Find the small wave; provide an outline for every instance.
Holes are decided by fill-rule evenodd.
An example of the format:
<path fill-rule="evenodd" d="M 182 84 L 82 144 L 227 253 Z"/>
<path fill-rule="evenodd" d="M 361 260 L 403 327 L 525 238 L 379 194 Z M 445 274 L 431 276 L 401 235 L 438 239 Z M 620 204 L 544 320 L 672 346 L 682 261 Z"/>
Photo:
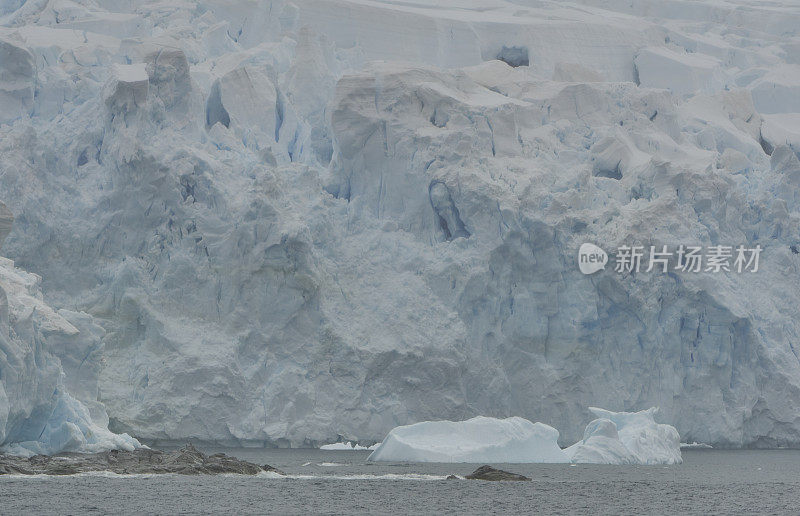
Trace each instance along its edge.
<path fill-rule="evenodd" d="M 159 477 L 178 476 L 178 474 L 170 473 L 159 474 L 153 473 L 122 474 L 109 471 L 91 471 L 64 475 L 64 474 L 57 475 L 40 473 L 31 475 L 25 474 L 12 474 L 0 475 L 0 481 L 7 479 L 12 480 L 26 479 L 27 480 L 50 480 L 65 479 L 79 477 L 121 478 L 140 478 L 138 479 Z"/>
<path fill-rule="evenodd" d="M 303 479 L 319 479 L 342 480 L 401 480 L 430 481 L 445 480 L 448 476 L 440 475 L 418 474 L 363 474 L 341 475 L 296 475 L 288 474 L 286 475 L 278 475 L 268 478 Z"/>
<path fill-rule="evenodd" d="M 288 474 L 284 475 L 271 471 L 262 471 L 253 476 L 228 473 L 218 475 L 219 477 L 234 478 L 258 478 L 274 480 L 281 479 L 314 480 L 318 479 L 339 480 L 398 480 L 431 481 L 445 480 L 447 476 L 441 475 L 419 474 L 372 474 L 330 475 Z M 34 475 L 14 474 L 0 475 L 0 482 L 13 480 L 50 481 L 80 477 L 119 479 L 140 479 L 182 477 L 183 475 L 171 473 L 156 474 L 152 473 L 130 474 L 122 474 L 106 471 L 97 471 L 63 475 L 35 474 Z M 456 477 L 461 479 L 464 477 Z"/>
<path fill-rule="evenodd" d="M 278 479 L 287 477 L 287 475 L 283 475 L 275 472 L 273 471 L 262 471 L 258 473 L 255 476 L 259 478 Z"/>

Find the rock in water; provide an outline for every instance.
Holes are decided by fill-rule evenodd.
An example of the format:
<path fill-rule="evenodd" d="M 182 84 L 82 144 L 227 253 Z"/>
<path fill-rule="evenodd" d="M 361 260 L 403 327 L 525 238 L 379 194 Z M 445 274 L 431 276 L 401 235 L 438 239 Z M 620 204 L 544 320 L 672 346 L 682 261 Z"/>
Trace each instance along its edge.
<path fill-rule="evenodd" d="M 475 470 L 474 472 L 469 475 L 465 476 L 466 479 L 475 480 L 500 481 L 530 481 L 531 479 L 525 476 L 500 470 L 487 465 L 483 465 Z"/>
<path fill-rule="evenodd" d="M 163 474 L 168 473 L 189 475 L 233 473 L 247 475 L 254 475 L 264 471 L 282 474 L 284 473 L 268 465 L 261 466 L 219 453 L 208 456 L 189 444 L 179 450 L 170 452 L 142 448 L 132 451 L 115 450 L 93 454 L 64 453 L 52 456 L 38 455 L 28 458 L 0 454 L 0 474 L 35 474 L 64 475 L 100 471 L 105 471 L 121 474 Z"/>

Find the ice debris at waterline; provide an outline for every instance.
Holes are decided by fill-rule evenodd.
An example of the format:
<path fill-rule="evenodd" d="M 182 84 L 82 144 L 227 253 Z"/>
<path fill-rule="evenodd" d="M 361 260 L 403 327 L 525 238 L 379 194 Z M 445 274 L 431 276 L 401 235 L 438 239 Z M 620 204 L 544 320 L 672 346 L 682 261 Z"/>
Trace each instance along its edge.
<path fill-rule="evenodd" d="M 104 332 L 88 314 L 66 310 L 56 310 L 43 301 L 40 289 L 41 277 L 15 267 L 13 261 L 0 256 L 0 452 L 14 455 L 54 454 L 62 451 L 97 452 L 113 449 L 135 450 L 141 444 L 127 434 L 115 434 L 107 429 L 108 419 L 103 405 L 99 402 L 97 381 L 104 345 L 102 339 Z M 0 201 L 0 246 L 11 229 L 14 217 Z M 65 369 L 72 373 L 68 379 Z"/>
<path fill-rule="evenodd" d="M 694 442 L 690 443 L 681 443 L 680 446 L 682 450 L 685 449 L 712 449 L 713 447 L 712 445 L 705 443 L 701 443 Z"/>
<path fill-rule="evenodd" d="M 190 443 L 179 450 L 170 452 L 141 448 L 132 451 L 116 450 L 92 454 L 72 453 L 64 453 L 53 456 L 39 455 L 27 458 L 4 455 L 0 455 L 0 474 L 31 474 L 66 475 L 101 471 L 122 474 L 164 474 L 168 473 L 188 475 L 206 474 L 211 475 L 229 473 L 248 475 L 254 475 L 265 472 L 283 475 L 282 472 L 268 465 L 261 466 L 219 453 L 208 456 L 195 448 Z"/>
<path fill-rule="evenodd" d="M 359 445 L 355 442 L 339 442 L 337 443 L 333 443 L 320 446 L 320 450 L 335 451 L 362 451 L 375 450 L 381 443 L 377 443 L 368 447 Z"/>
<path fill-rule="evenodd" d="M 558 446 L 558 430 L 542 423 L 534 423 L 519 417 L 500 419 L 479 416 L 466 421 L 432 421 L 397 427 L 391 431 L 368 459 L 373 461 L 442 462 L 564 463 L 569 462 L 607 464 L 676 464 L 682 462 L 679 435 L 676 429 L 669 425 L 656 423 L 653 416 L 658 411 L 656 407 L 638 412 L 613 412 L 597 408 L 589 408 L 598 418 L 587 424 L 583 440 L 564 450 Z"/>

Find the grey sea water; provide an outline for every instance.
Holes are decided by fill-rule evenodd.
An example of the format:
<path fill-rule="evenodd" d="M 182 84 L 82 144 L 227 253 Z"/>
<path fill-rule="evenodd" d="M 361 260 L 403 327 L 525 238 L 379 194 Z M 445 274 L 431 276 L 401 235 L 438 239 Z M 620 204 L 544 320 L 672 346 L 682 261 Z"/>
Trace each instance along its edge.
<path fill-rule="evenodd" d="M 468 475 L 478 464 L 421 464 L 367 463 L 368 452 L 259 449 L 222 449 L 199 446 L 205 452 L 220 451 L 261 464 L 267 463 L 289 474 L 288 478 L 229 476 L 190 477 L 177 475 L 121 476 L 105 474 L 59 477 L 0 476 L 0 514 L 428 514 L 531 513 L 552 514 L 800 514 L 800 450 L 747 450 L 743 451 L 685 450 L 682 466 L 624 466 L 513 464 L 495 466 L 531 477 L 533 482 L 491 482 L 443 479 L 447 474 Z"/>

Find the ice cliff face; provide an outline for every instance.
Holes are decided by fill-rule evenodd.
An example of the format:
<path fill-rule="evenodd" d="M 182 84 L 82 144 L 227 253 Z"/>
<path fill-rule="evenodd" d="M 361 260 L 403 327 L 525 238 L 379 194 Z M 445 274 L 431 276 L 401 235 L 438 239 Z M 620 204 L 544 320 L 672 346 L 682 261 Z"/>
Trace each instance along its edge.
<path fill-rule="evenodd" d="M 108 419 L 102 404 L 97 401 L 97 371 L 102 355 L 102 328 L 92 323 L 91 316 L 66 310 L 55 311 L 43 301 L 39 289 L 40 277 L 14 267 L 14 262 L 0 257 L 0 381 L 0 452 L 24 455 L 56 453 L 62 451 L 94 452 L 117 448 L 132 450 L 140 444 L 128 435 L 115 435 L 107 429 Z M 6 206 L 0 202 L 0 245 L 11 228 L 13 217 Z M 65 369 L 70 380 L 65 382 Z"/>
<path fill-rule="evenodd" d="M 768 3 L 582 1 L 581 6 L 518 1 L 424 3 L 327 0 L 293 2 L 105 3 L 28 1 L 0 5 L 0 194 L 17 218 L 3 253 L 40 276 L 47 303 L 90 315 L 61 316 L 97 346 L 88 381 L 78 354 L 60 357 L 70 391 L 104 403 L 114 430 L 154 439 L 202 438 L 229 443 L 256 441 L 295 446 L 346 439 L 377 442 L 394 426 L 425 420 L 517 415 L 558 427 L 564 445 L 580 439 L 588 404 L 629 411 L 656 405 L 686 440 L 736 446 L 800 444 L 800 362 L 797 358 L 800 179 L 798 112 L 800 9 Z M 575 254 L 584 241 L 611 251 L 620 245 L 762 245 L 759 273 L 579 273 Z M 90 351 L 86 341 L 63 346 L 64 352 Z"/>

